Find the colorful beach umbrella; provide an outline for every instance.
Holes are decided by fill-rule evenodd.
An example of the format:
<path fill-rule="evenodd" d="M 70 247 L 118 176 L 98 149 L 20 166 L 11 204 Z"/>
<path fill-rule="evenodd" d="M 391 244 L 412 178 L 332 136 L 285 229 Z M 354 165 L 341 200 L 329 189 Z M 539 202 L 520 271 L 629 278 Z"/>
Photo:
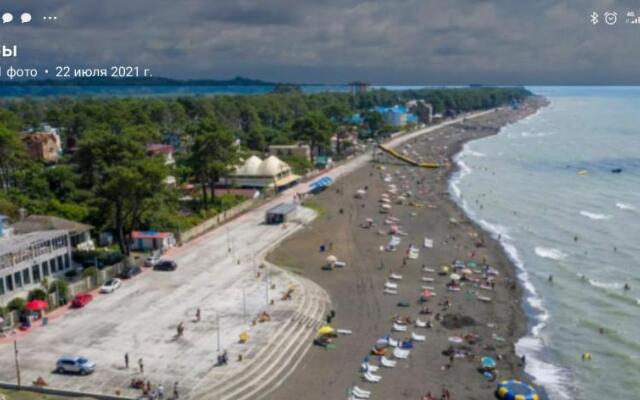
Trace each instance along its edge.
<path fill-rule="evenodd" d="M 326 260 L 327 263 L 330 264 L 335 264 L 337 262 L 337 258 L 333 255 L 329 255 Z"/>
<path fill-rule="evenodd" d="M 485 369 L 492 369 L 496 368 L 496 362 L 492 357 L 484 356 L 486 357 L 482 357 L 481 362 L 482 367 Z"/>
<path fill-rule="evenodd" d="M 515 380 L 507 380 L 500 382 L 497 386 L 496 392 L 499 398 L 505 400 L 539 400 L 540 398 L 535 389 L 531 386 L 523 382 Z"/>
<path fill-rule="evenodd" d="M 457 281 L 461 279 L 461 276 L 455 273 L 453 273 L 448 277 L 452 280 Z"/>
<path fill-rule="evenodd" d="M 329 335 L 335 333 L 335 329 L 332 327 L 328 325 L 325 325 L 320 328 L 318 332 L 321 335 Z"/>
<path fill-rule="evenodd" d="M 435 293 L 429 290 L 423 290 L 421 294 L 422 297 L 427 298 L 435 296 Z"/>
<path fill-rule="evenodd" d="M 25 305 L 26 310 L 31 311 L 37 311 L 44 310 L 48 308 L 48 304 L 46 301 L 37 299 L 29 302 Z"/>
<path fill-rule="evenodd" d="M 442 273 L 447 274 L 449 273 L 450 269 L 450 267 L 445 265 L 440 267 L 442 268 L 441 269 Z"/>
<path fill-rule="evenodd" d="M 464 275 L 469 275 L 473 274 L 473 271 L 472 270 L 468 268 L 463 268 L 465 269 L 462 269 L 461 273 Z"/>

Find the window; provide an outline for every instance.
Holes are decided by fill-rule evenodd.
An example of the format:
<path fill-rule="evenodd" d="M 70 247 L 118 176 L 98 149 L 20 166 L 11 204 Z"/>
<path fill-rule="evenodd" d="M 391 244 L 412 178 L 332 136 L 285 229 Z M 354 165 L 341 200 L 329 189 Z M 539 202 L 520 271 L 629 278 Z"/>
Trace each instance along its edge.
<path fill-rule="evenodd" d="M 57 268 L 56 267 L 56 262 L 55 258 L 54 258 L 50 260 L 50 269 L 52 274 L 56 272 Z"/>
<path fill-rule="evenodd" d="M 41 278 L 40 271 L 40 266 L 37 264 L 36 264 L 32 266 L 32 272 L 34 283 L 36 283 L 40 282 Z"/>
<path fill-rule="evenodd" d="M 49 270 L 49 266 L 47 261 L 46 261 L 42 263 L 43 267 L 43 276 L 47 277 L 48 276 L 50 275 Z"/>
<path fill-rule="evenodd" d="M 8 275 L 7 277 L 6 275 L 6 283 L 7 289 L 9 292 L 14 290 L 12 275 Z"/>
<path fill-rule="evenodd" d="M 58 261 L 57 263 L 58 267 L 58 271 L 62 271 L 64 268 L 63 262 L 63 258 L 62 256 L 58 256 L 57 261 Z"/>
<path fill-rule="evenodd" d="M 69 255 L 67 254 L 65 254 L 65 269 L 69 269 L 70 267 L 70 262 Z"/>
<path fill-rule="evenodd" d="M 31 283 L 31 278 L 29 268 L 25 268 L 22 273 L 23 279 L 24 284 L 27 285 Z"/>
<path fill-rule="evenodd" d="M 16 272 L 14 275 L 14 279 L 16 287 L 16 288 L 20 288 L 23 286 L 22 281 L 21 273 L 20 272 Z"/>
<path fill-rule="evenodd" d="M 5 292 L 4 279 L 0 278 L 0 295 L 3 295 Z"/>

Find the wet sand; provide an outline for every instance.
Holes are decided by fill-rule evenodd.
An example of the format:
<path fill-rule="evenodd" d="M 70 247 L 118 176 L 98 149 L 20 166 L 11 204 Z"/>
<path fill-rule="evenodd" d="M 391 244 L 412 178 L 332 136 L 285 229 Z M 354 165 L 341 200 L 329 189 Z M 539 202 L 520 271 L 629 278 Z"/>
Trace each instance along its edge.
<path fill-rule="evenodd" d="M 521 290 L 515 283 L 514 268 L 496 241 L 469 220 L 451 199 L 448 190 L 448 180 L 455 167 L 451 160 L 465 142 L 497 133 L 500 127 L 531 114 L 545 103 L 543 99 L 533 98 L 517 110 L 503 109 L 479 118 L 439 129 L 411 141 L 409 151 L 418 153 L 426 160 L 437 160 L 447 165 L 436 170 L 416 168 L 385 156 L 341 179 L 324 192 L 307 200 L 307 204 L 319 210 L 321 214 L 312 224 L 284 242 L 268 257 L 270 261 L 310 278 L 327 290 L 331 297 L 336 315 L 332 323 L 333 327 L 352 330 L 354 334 L 336 339 L 336 348 L 329 350 L 314 346 L 292 374 L 279 388 L 269 395 L 268 399 L 345 399 L 347 388 L 354 384 L 371 391 L 373 399 L 418 399 L 429 391 L 439 397 L 444 387 L 451 392 L 451 399 L 494 399 L 495 383 L 489 381 L 478 371 L 481 356 L 497 358 L 498 379 L 525 378 L 520 359 L 514 354 L 513 345 L 525 332 L 527 323 L 521 308 Z M 382 381 L 376 384 L 363 383 L 359 369 L 363 358 L 369 354 L 377 339 L 390 334 L 397 340 L 410 336 L 412 330 L 427 337 L 425 342 L 416 343 L 408 360 L 399 360 L 396 368 L 380 370 Z M 467 281 L 459 292 L 447 291 L 448 276 L 422 272 L 423 264 L 438 271 L 442 265 L 451 265 L 456 260 L 485 262 L 499 271 L 493 290 L 484 290 Z M 408 198 L 422 207 L 393 204 L 391 214 L 379 214 L 379 200 L 390 184 L 382 179 L 389 174 L 400 191 L 406 186 L 416 198 Z M 479 340 L 474 344 L 465 343 L 466 351 L 475 356 L 451 359 L 442 353 L 453 344 L 447 339 L 452 336 L 462 337 L 468 333 L 478 334 Z M 433 321 L 430 329 L 408 327 L 408 332 L 391 333 L 392 321 L 396 315 Z M 399 219 L 400 230 L 406 233 L 395 252 L 379 250 L 390 241 L 389 228 L 383 221 L 391 215 Z M 437 312 L 443 317 L 455 315 L 473 317 L 473 325 L 449 329 L 434 317 Z M 437 295 L 425 303 L 434 314 L 420 315 L 423 305 L 418 302 L 422 285 L 432 286 Z M 383 294 L 384 285 L 392 271 L 402 275 L 396 295 Z M 330 271 L 321 270 L 329 253 L 347 263 L 347 267 Z M 420 249 L 419 259 L 403 261 L 410 243 Z M 361 226 L 367 218 L 373 218 L 375 226 L 367 230 Z M 366 188 L 368 193 L 361 200 L 354 197 L 356 190 Z M 424 248 L 423 243 L 425 236 L 433 240 L 433 248 Z M 491 302 L 478 301 L 477 295 L 491 297 Z M 421 281 L 422 276 L 435 278 L 433 283 Z M 451 303 L 450 307 L 439 306 L 445 299 Z M 398 302 L 406 302 L 410 307 L 398 307 Z M 319 252 L 321 243 L 330 250 Z M 378 363 L 376 357 L 370 357 L 372 365 Z"/>

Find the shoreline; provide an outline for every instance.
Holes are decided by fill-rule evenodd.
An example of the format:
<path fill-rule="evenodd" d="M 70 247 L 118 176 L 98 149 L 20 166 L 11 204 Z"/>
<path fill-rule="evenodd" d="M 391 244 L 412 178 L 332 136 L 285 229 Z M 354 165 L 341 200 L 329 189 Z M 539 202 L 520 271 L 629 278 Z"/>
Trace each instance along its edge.
<path fill-rule="evenodd" d="M 521 110 L 516 111 L 501 109 L 479 118 L 440 128 L 434 131 L 408 141 L 416 146 L 423 142 L 432 140 L 438 144 L 444 144 L 443 153 L 436 153 L 440 161 L 446 160 L 445 166 L 434 173 L 425 172 L 426 179 L 432 179 L 436 174 L 437 190 L 430 192 L 431 200 L 437 202 L 439 217 L 449 220 L 453 217 L 460 221 L 459 225 L 469 226 L 481 241 L 485 243 L 484 250 L 495 259 L 491 264 L 500 264 L 506 272 L 507 280 L 514 280 L 517 273 L 516 267 L 508 257 L 500 243 L 492 238 L 490 234 L 468 217 L 449 191 L 449 184 L 459 170 L 455 157 L 469 141 L 497 134 L 503 126 L 515 122 L 532 114 L 546 104 L 539 96 L 529 99 Z M 372 295 L 361 305 L 354 305 L 362 311 L 367 312 L 360 322 L 356 313 L 350 321 L 344 321 L 341 317 L 346 299 L 353 299 L 353 294 L 347 293 L 340 289 L 341 284 L 335 280 L 342 272 L 318 273 L 320 257 L 309 254 L 315 246 L 311 246 L 309 242 L 327 242 L 327 225 L 336 224 L 331 219 L 341 218 L 329 211 L 302 232 L 287 240 L 269 256 L 270 260 L 283 267 L 289 267 L 313 280 L 329 292 L 336 307 L 337 314 L 336 323 L 339 328 L 343 325 L 347 328 L 359 325 L 368 325 L 369 332 L 365 336 L 374 337 L 383 335 L 390 327 L 385 317 L 394 307 L 381 302 L 390 303 L 386 297 L 374 296 L 380 292 L 375 278 L 370 280 L 365 277 L 360 276 L 355 289 L 362 296 L 367 296 L 366 291 Z M 351 376 L 348 380 L 327 371 L 333 361 L 317 347 L 307 355 L 300 366 L 284 384 L 269 397 L 274 399 L 289 398 L 304 394 L 309 399 L 317 398 L 309 393 L 311 387 L 326 388 L 327 384 L 341 387 L 332 389 L 330 393 L 343 394 L 349 384 L 358 383 L 357 366 L 364 354 L 355 353 L 349 348 L 344 349 L 341 342 L 353 342 L 353 340 L 340 338 L 337 342 L 340 349 L 331 352 L 351 353 L 349 357 L 340 353 L 339 360 L 344 359 L 345 365 L 355 365 L 345 370 Z M 509 347 L 509 354 L 505 356 L 505 369 L 511 374 L 526 377 L 519 366 L 514 350 L 514 346 L 518 339 L 527 334 L 529 322 L 522 308 L 523 294 L 521 288 L 519 284 L 514 291 L 496 290 L 504 298 L 501 302 L 509 313 L 508 323 L 505 323 L 506 343 L 502 348 Z M 370 263 L 376 258 L 390 258 L 367 254 L 362 254 L 363 247 L 356 244 L 360 237 L 357 226 L 350 236 L 335 229 L 332 236 L 334 240 L 339 240 L 345 249 L 335 249 L 337 257 L 347 259 L 349 266 L 358 258 Z M 495 384 L 486 385 L 481 381 L 473 385 L 457 383 L 459 376 L 449 382 L 442 382 L 442 387 L 448 387 L 455 399 L 474 398 L 465 393 L 458 393 L 461 386 L 466 386 L 468 392 L 476 393 L 478 385 L 483 386 L 483 391 L 489 388 L 490 397 L 485 398 L 493 398 L 493 389 Z M 335 185 L 343 195 L 351 196 L 353 188 L 362 182 L 361 176 L 370 169 L 373 164 L 369 164 L 350 174 Z M 314 198 L 312 202 L 335 209 L 338 204 L 345 202 L 344 196 L 334 195 L 334 187 Z M 424 370 L 435 373 L 443 362 L 432 355 L 424 364 Z M 411 397 L 419 392 L 418 385 L 411 384 L 411 390 L 404 389 L 403 395 Z M 471 132 L 456 138 L 455 132 L 461 125 Z M 450 263 L 457 257 L 450 248 L 446 253 L 449 258 L 443 259 Z M 352 205 L 346 225 L 353 225 L 354 210 Z M 419 377 L 423 371 L 406 371 L 405 375 Z M 320 386 L 311 382 L 309 375 L 316 376 L 320 382 Z M 437 392 L 438 388 L 424 384 L 426 390 Z M 440 228 L 436 231 L 447 234 L 446 224 L 444 229 Z M 457 372 L 452 375 L 466 376 L 466 373 Z M 376 386 L 376 393 L 386 383 Z M 439 349 L 431 349 L 432 354 L 437 354 Z M 501 317 L 491 313 L 490 317 Z M 443 332 L 438 332 L 439 337 L 443 336 Z M 403 385 L 398 382 L 396 389 Z M 441 213 L 440 208 L 448 209 Z M 500 375 L 499 379 L 509 377 Z M 470 386 L 476 387 L 469 391 Z M 352 313 L 347 309 L 347 315 Z M 354 308 L 353 303 L 349 307 Z"/>

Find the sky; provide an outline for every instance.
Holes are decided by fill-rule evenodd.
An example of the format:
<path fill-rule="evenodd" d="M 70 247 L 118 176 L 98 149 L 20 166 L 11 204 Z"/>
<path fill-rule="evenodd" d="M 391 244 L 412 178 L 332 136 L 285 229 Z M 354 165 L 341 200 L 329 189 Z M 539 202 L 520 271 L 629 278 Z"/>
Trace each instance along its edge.
<path fill-rule="evenodd" d="M 355 80 L 390 85 L 467 84 L 627 84 L 640 84 L 640 25 L 625 24 L 627 11 L 633 11 L 640 17 L 640 0 L 585 0 L 563 1 L 537 0 L 390 0 L 384 1 L 324 0 L 4 0 L 0 4 L 0 13 L 11 12 L 17 17 L 23 12 L 31 12 L 34 20 L 28 24 L 10 23 L 0 25 L 0 45 L 19 45 L 18 59 L 0 60 L 0 68 L 15 65 L 53 68 L 57 65 L 84 66 L 135 65 L 151 69 L 156 77 L 225 79 L 240 76 L 279 82 L 340 84 Z M 619 19 L 615 25 L 607 25 L 602 14 L 607 11 L 616 11 Z M 599 23 L 592 25 L 589 17 L 594 10 L 600 14 Z M 43 21 L 42 16 L 57 16 L 56 21 Z"/>

